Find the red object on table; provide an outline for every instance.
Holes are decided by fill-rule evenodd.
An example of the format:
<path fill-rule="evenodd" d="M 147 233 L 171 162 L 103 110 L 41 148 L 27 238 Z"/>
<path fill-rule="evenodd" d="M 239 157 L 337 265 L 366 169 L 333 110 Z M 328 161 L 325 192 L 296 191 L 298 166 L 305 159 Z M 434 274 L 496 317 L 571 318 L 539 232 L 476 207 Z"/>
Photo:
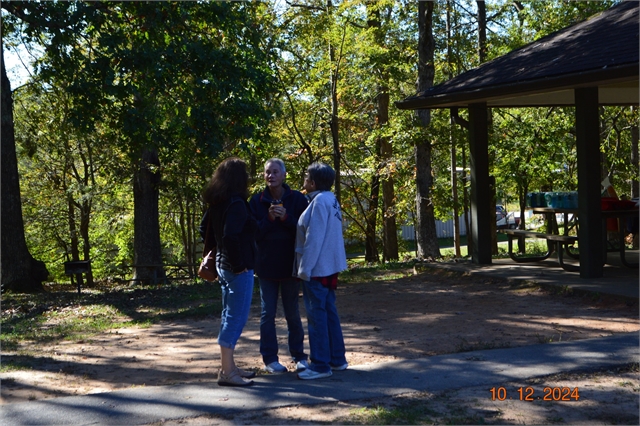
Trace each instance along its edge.
<path fill-rule="evenodd" d="M 617 204 L 620 200 L 616 198 L 612 197 L 601 197 L 601 208 L 604 212 L 604 210 L 615 210 Z M 613 232 L 618 230 L 617 219 L 613 218 L 609 218 L 611 219 L 607 219 L 607 232 Z"/>
<path fill-rule="evenodd" d="M 615 209 L 618 210 L 631 210 L 636 208 L 636 202 L 629 200 L 618 200 L 615 205 Z"/>
<path fill-rule="evenodd" d="M 620 200 L 616 198 L 610 197 L 601 197 L 601 208 L 603 211 L 610 210 L 631 210 L 636 208 L 636 202 L 629 200 Z M 607 219 L 607 231 L 618 231 L 618 222 L 616 218 Z"/>

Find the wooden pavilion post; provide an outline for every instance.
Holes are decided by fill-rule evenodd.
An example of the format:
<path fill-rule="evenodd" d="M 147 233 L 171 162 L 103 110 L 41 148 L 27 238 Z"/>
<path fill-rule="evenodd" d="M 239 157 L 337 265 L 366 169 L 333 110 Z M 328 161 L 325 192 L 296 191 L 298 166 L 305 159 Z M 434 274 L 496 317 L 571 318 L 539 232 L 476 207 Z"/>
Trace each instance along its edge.
<path fill-rule="evenodd" d="M 601 193 L 600 174 L 596 171 L 600 170 L 600 153 L 598 95 L 598 87 L 575 88 L 576 141 L 578 172 L 578 205 L 580 228 L 579 240 L 580 254 L 580 278 L 595 278 L 603 276 L 604 250 L 603 243 L 601 209 Z"/>
<path fill-rule="evenodd" d="M 469 104 L 469 134 L 471 181 L 471 230 L 474 243 L 471 255 L 473 264 L 492 264 L 491 254 L 492 240 L 490 223 L 495 218 L 489 217 L 492 210 L 490 205 L 492 198 L 490 192 L 488 146 L 488 126 L 487 107 L 486 102 Z"/>

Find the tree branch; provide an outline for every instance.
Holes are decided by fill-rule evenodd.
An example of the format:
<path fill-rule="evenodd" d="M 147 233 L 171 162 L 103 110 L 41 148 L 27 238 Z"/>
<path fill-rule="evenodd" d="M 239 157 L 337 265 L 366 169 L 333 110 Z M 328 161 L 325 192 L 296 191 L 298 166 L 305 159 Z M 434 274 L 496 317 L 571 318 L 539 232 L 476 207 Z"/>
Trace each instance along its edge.
<path fill-rule="evenodd" d="M 297 3 L 293 3 L 287 0 L 286 3 L 288 6 L 293 8 L 295 7 L 300 8 L 322 12 L 326 11 L 325 10 L 324 8 L 318 6 L 303 4 Z"/>

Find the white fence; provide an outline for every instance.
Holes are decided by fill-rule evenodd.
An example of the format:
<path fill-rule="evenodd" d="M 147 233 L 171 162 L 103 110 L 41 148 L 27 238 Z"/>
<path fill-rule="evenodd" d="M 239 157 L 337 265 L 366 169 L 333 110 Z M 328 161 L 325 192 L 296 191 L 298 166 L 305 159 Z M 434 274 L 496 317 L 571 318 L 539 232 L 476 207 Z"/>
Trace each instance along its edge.
<path fill-rule="evenodd" d="M 452 238 L 454 232 L 453 219 L 443 222 L 439 220 L 435 220 L 436 228 L 437 238 Z M 405 240 L 411 241 L 415 240 L 415 233 L 414 226 L 411 225 L 407 226 L 401 226 L 401 238 Z M 466 235 L 466 228 L 463 215 L 459 219 L 460 235 Z"/>

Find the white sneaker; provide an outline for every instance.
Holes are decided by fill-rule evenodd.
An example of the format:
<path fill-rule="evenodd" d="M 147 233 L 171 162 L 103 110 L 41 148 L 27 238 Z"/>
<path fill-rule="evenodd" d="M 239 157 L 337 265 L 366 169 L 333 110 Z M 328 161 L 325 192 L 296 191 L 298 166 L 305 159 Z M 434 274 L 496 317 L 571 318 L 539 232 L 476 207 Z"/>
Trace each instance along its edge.
<path fill-rule="evenodd" d="M 285 373 L 289 370 L 288 369 L 277 361 L 275 361 L 265 366 L 265 371 L 272 374 L 280 374 Z"/>
<path fill-rule="evenodd" d="M 309 367 L 307 360 L 301 360 L 296 363 L 296 372 L 299 372 L 308 369 Z"/>
<path fill-rule="evenodd" d="M 330 370 L 326 372 L 323 373 L 317 372 L 308 368 L 297 375 L 298 378 L 304 380 L 310 380 L 323 378 L 332 376 L 332 371 Z"/>
<path fill-rule="evenodd" d="M 348 367 L 348 363 L 345 363 L 345 364 L 338 366 L 333 366 L 332 364 L 331 369 L 334 371 L 342 371 L 347 369 Z"/>

